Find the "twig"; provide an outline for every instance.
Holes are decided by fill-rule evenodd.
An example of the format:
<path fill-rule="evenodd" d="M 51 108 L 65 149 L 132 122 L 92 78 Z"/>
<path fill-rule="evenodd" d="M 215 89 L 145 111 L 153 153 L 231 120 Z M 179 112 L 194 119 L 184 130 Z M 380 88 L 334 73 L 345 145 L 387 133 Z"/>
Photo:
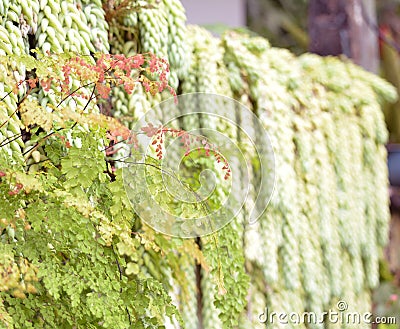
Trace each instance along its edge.
<path fill-rule="evenodd" d="M 117 257 L 117 255 L 113 246 L 112 244 L 111 247 L 114 254 L 115 260 L 118 268 L 120 279 L 121 282 L 122 280 L 122 276 L 123 276 L 121 267 Z M 130 313 L 128 307 L 127 306 L 125 307 L 128 317 L 130 326 L 131 324 L 132 326 L 132 322 Z M 122 293 L 122 286 L 120 289 L 120 293 Z"/>

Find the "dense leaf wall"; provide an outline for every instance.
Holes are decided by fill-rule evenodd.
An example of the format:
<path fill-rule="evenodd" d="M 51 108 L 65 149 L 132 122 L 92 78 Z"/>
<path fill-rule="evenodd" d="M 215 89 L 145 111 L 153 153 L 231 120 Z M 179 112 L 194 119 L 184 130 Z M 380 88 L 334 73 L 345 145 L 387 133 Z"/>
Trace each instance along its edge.
<path fill-rule="evenodd" d="M 263 328 L 260 317 L 267 306 L 271 312 L 321 312 L 336 308 L 338 301 L 344 300 L 352 311 L 365 312 L 371 309 L 370 291 L 378 284 L 379 257 L 387 240 L 388 212 L 386 153 L 384 146 L 387 136 L 380 102 L 396 99 L 395 90 L 384 81 L 347 62 L 307 54 L 297 58 L 288 51 L 271 47 L 266 40 L 233 31 L 226 32 L 219 40 L 198 26 L 186 26 L 184 9 L 178 0 L 163 0 L 150 4 L 140 1 L 111 1 L 7 0 L 0 3 L 0 55 L 27 54 L 33 48 L 56 53 L 71 51 L 92 57 L 95 52 L 133 54 L 151 52 L 167 58 L 171 66 L 170 84 L 180 93 L 202 92 L 215 93 L 235 98 L 255 112 L 270 135 L 275 153 L 276 187 L 268 209 L 256 224 L 249 225 L 247 219 L 252 200 L 248 201 L 242 213 L 216 234 L 195 241 L 170 238 L 156 233 L 141 223 L 134 213 L 125 194 L 120 169 L 111 175 L 102 147 L 106 142 L 106 129 L 96 125 L 70 124 L 38 146 L 39 162 L 30 151 L 47 134 L 46 129 L 32 130 L 30 138 L 19 138 L 21 130 L 26 130 L 18 105 L 24 98 L 26 87 L 5 96 L 12 88 L 13 78 L 5 73 L 7 67 L 17 82 L 27 74 L 23 61 L 1 69 L 0 97 L 6 96 L 0 104 L 0 204 L 1 236 L 0 319 L 2 326 L 12 328 L 160 328 L 164 326 L 194 328 Z M 129 126 L 153 105 L 170 96 L 165 94 L 148 95 L 139 84 L 131 96 L 118 87 L 112 91 L 110 113 Z M 29 96 L 37 100 L 42 111 L 53 111 L 58 102 L 53 92 L 38 87 Z M 201 121 L 191 117 L 182 123 L 188 130 L 201 126 Z M 326 324 L 301 324 L 303 328 L 336 328 L 340 325 Z M 65 104 L 77 111 L 85 106 L 85 101 L 79 100 Z M 224 126 L 216 127 L 231 137 L 237 134 Z M 87 111 L 97 113 L 104 109 L 93 103 Z M 256 186 L 250 189 L 254 202 Z"/>

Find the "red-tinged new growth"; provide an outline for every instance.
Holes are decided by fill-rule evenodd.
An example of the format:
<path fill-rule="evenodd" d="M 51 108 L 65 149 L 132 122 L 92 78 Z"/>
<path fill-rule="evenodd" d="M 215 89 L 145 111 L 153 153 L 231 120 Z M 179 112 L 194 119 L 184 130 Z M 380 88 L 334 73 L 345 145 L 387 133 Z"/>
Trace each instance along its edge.
<path fill-rule="evenodd" d="M 18 87 L 25 82 L 31 90 L 39 85 L 47 92 L 53 87 L 55 92 L 58 93 L 62 100 L 58 105 L 59 107 L 68 97 L 79 97 L 91 101 L 94 97 L 98 99 L 109 99 L 113 87 L 121 85 L 128 94 L 132 94 L 138 83 L 142 84 L 145 90 L 153 95 L 168 90 L 174 97 L 177 103 L 177 98 L 175 90 L 167 84 L 170 70 L 167 60 L 158 57 L 150 53 L 136 55 L 128 57 L 122 54 L 99 54 L 94 62 L 86 57 L 81 57 L 77 55 L 70 58 L 64 58 L 61 56 L 47 52 L 48 63 L 52 63 L 48 74 L 44 74 L 18 82 L 15 87 L 15 92 L 18 92 Z M 107 156 L 116 152 L 112 149 L 114 145 L 122 140 L 137 147 L 137 139 L 135 135 L 131 134 L 130 130 L 122 125 L 111 124 L 108 130 L 107 136 L 111 142 L 110 146 L 106 151 Z M 96 92 L 93 93 L 93 97 L 89 96 L 87 89 L 94 85 Z M 73 86 L 72 81 L 78 81 L 80 87 Z M 71 147 L 70 143 L 64 142 L 67 148 Z"/>
<path fill-rule="evenodd" d="M 112 54 L 101 54 L 94 64 L 90 63 L 79 57 L 71 58 L 62 68 L 64 78 L 61 82 L 61 90 L 67 94 L 71 93 L 70 86 L 70 76 L 78 77 L 83 82 L 91 82 L 95 83 L 98 98 L 107 99 L 111 93 L 112 87 L 121 85 L 128 94 L 132 94 L 138 82 L 142 84 L 146 91 L 154 95 L 167 89 L 177 100 L 176 94 L 173 88 L 169 86 L 168 82 L 169 70 L 169 64 L 165 59 L 159 58 L 152 54 L 139 54 L 129 57 L 122 54 L 110 55 Z M 136 137 L 132 135 L 127 127 L 120 126 L 114 130 L 110 130 L 107 136 L 110 140 L 112 144 L 116 144 L 121 139 L 131 144 L 137 145 Z M 88 97 L 83 92 L 75 91 L 74 94 L 87 99 Z M 105 154 L 110 155 L 118 151 L 110 147 Z"/>
<path fill-rule="evenodd" d="M 22 190 L 23 186 L 21 183 L 17 183 L 13 189 L 8 192 L 9 195 L 11 196 L 19 194 L 20 191 Z"/>
<path fill-rule="evenodd" d="M 99 98 L 109 98 L 112 86 L 122 86 L 128 94 L 132 94 L 138 82 L 142 84 L 147 92 L 154 94 L 167 89 L 176 97 L 176 92 L 168 85 L 169 66 L 167 61 L 152 54 L 138 54 L 130 57 L 120 54 L 115 55 L 107 54 L 101 54 L 93 64 L 79 57 L 72 58 L 66 62 L 62 69 L 64 75 L 64 79 L 61 83 L 61 89 L 65 92 L 69 91 L 70 81 L 71 75 L 78 77 L 82 81 L 91 82 L 95 83 Z M 151 75 L 152 80 L 143 74 Z M 79 96 L 84 96 L 81 92 Z"/>
<path fill-rule="evenodd" d="M 91 101 L 92 97 L 87 94 L 87 88 L 95 87 L 94 97 L 98 99 L 109 99 L 113 87 L 120 86 L 130 95 L 138 84 L 142 84 L 145 90 L 153 95 L 168 90 L 174 97 L 177 103 L 176 91 L 167 83 L 170 71 L 167 59 L 159 58 L 152 53 L 140 54 L 128 57 L 122 54 L 100 54 L 94 62 L 83 57 L 75 56 L 67 59 L 48 53 L 48 57 L 52 58 L 54 65 L 46 76 L 39 76 L 18 82 L 17 87 L 26 82 L 31 90 L 39 84 L 45 91 L 49 91 L 53 86 L 56 92 L 61 93 L 62 100 L 59 105 L 66 99 L 70 97 L 79 97 Z M 216 147 L 210 143 L 206 138 L 192 135 L 185 131 L 163 127 L 155 127 L 150 125 L 141 129 L 150 137 L 154 137 L 153 145 L 156 149 L 156 155 L 161 160 L 163 156 L 163 146 L 165 134 L 169 134 L 173 137 L 179 138 L 186 151 L 184 156 L 189 156 L 194 141 L 202 141 L 203 147 L 197 149 L 200 153 L 203 149 L 207 157 L 213 155 L 218 163 L 224 163 L 225 179 L 230 177 L 231 171 L 227 162 L 220 154 Z M 123 141 L 137 148 L 138 144 L 137 136 L 124 126 L 115 123 L 108 125 L 108 131 L 106 136 L 110 141 L 110 146 L 106 148 L 106 156 L 111 155 L 119 151 L 115 147 L 119 142 Z M 80 87 L 72 87 L 72 81 L 79 81 Z M 70 142 L 63 140 L 66 148 L 71 148 Z M 11 194 L 17 194 L 20 189 L 15 189 Z"/>
<path fill-rule="evenodd" d="M 198 147 L 195 149 L 200 153 L 203 149 L 207 158 L 212 154 L 218 163 L 223 163 L 222 169 L 225 173 L 224 178 L 226 180 L 230 177 L 231 173 L 230 167 L 227 161 L 221 154 L 216 146 L 208 141 L 206 137 L 202 136 L 193 135 L 188 132 L 183 130 L 177 129 L 168 128 L 163 126 L 156 127 L 150 123 L 147 127 L 142 127 L 141 130 L 146 133 L 147 137 L 152 137 L 154 138 L 151 144 L 155 147 L 155 151 L 158 158 L 160 161 L 163 157 L 163 152 L 162 154 L 164 140 L 166 134 L 170 134 L 173 138 L 178 138 L 182 144 L 186 151 L 184 156 L 189 156 L 191 152 L 191 147 L 195 141 L 200 142 L 204 145 L 202 148 Z"/>
<path fill-rule="evenodd" d="M 48 57 L 52 58 L 54 65 L 59 64 L 59 67 L 52 67 L 48 75 L 31 78 L 18 82 L 15 86 L 16 92 L 21 84 L 26 82 L 30 89 L 35 88 L 38 84 L 46 91 L 50 91 L 52 85 L 64 96 L 76 96 L 85 99 L 89 99 L 89 97 L 84 91 L 85 87 L 95 85 L 97 93 L 96 96 L 101 99 L 107 99 L 110 95 L 113 86 L 122 86 L 127 93 L 131 94 L 134 90 L 137 84 L 142 84 L 146 91 L 153 95 L 162 91 L 167 90 L 176 98 L 176 93 L 173 88 L 169 86 L 168 82 L 169 72 L 169 65 L 167 61 L 150 53 L 136 55 L 128 57 L 122 54 L 100 54 L 94 62 L 78 55 L 68 59 L 64 59 L 59 55 L 47 53 Z M 72 80 L 80 81 L 80 87 L 76 88 L 72 87 Z"/>

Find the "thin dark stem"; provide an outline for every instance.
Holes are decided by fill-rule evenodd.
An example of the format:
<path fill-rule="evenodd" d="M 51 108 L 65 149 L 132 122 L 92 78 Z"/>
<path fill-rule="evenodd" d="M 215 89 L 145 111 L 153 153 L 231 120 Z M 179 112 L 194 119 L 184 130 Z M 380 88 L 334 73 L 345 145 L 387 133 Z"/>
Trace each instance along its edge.
<path fill-rule="evenodd" d="M 90 96 L 90 97 L 82 110 L 81 113 L 84 113 L 85 109 L 86 110 L 90 103 L 96 96 L 94 96 L 95 90 L 96 90 L 96 86 L 94 86 L 94 87 Z M 70 129 L 72 129 L 76 126 L 78 122 L 75 122 Z"/>
<path fill-rule="evenodd" d="M 7 120 L 0 125 L 0 129 L 1 128 L 16 114 L 20 107 L 20 106 L 25 99 L 26 99 L 28 95 L 30 95 L 32 89 L 29 89 L 25 95 L 23 97 L 16 108 L 13 112 L 8 118 Z M 11 91 L 7 93 L 0 101 L 2 101 L 6 98 L 5 97 L 9 96 L 12 91 Z M 26 80 L 25 81 L 26 83 Z"/>
<path fill-rule="evenodd" d="M 9 118 L 0 125 L 0 130 L 5 124 L 9 123 L 8 122 L 14 114 L 18 111 L 19 107 L 17 107 L 14 111 L 9 117 Z"/>
<path fill-rule="evenodd" d="M 95 86 L 97 82 L 93 82 L 93 81 L 79 87 L 73 91 L 71 92 L 62 99 L 57 106 L 58 107 L 68 98 L 72 96 L 72 95 L 78 91 L 83 88 L 89 87 L 90 85 L 95 84 Z M 108 69 L 104 71 L 104 74 L 112 70 L 112 69 L 110 66 Z M 115 79 L 117 78 L 113 78 L 109 77 L 111 78 L 104 78 L 107 80 L 111 79 Z M 92 94 L 93 96 L 93 93 Z"/>
<path fill-rule="evenodd" d="M 111 246 L 112 250 L 114 254 L 115 259 L 118 269 L 119 273 L 120 281 L 122 281 L 122 276 L 123 276 L 121 267 L 117 257 L 117 255 L 113 246 Z M 132 322 L 130 313 L 128 307 L 127 306 L 125 307 L 128 317 L 130 326 L 131 324 L 132 326 Z M 122 286 L 120 289 L 120 293 L 122 293 Z"/>
<path fill-rule="evenodd" d="M 5 96 L 0 99 L 0 101 L 4 101 L 4 99 L 12 93 L 12 90 L 8 92 Z"/>
<path fill-rule="evenodd" d="M 59 107 L 63 102 L 74 94 L 78 91 L 83 88 L 88 87 L 93 84 L 95 84 L 95 82 L 91 82 L 89 83 L 88 83 L 75 89 L 76 90 L 72 91 L 67 95 L 58 103 L 57 107 Z"/>
<path fill-rule="evenodd" d="M 33 148 L 29 149 L 21 154 L 25 155 L 26 155 L 26 154 L 34 151 L 39 146 L 41 142 L 47 139 L 57 132 L 63 129 L 64 128 L 60 128 L 56 130 L 51 132 L 45 136 L 39 141 L 37 142 Z"/>
<path fill-rule="evenodd" d="M 8 137 L 4 140 L 3 141 L 0 145 L 0 147 L 3 147 L 11 143 L 21 137 L 22 137 L 22 133 L 18 134 L 17 134 L 11 137 Z M 10 141 L 9 138 L 12 138 Z"/>
<path fill-rule="evenodd" d="M 51 136 L 57 132 L 62 130 L 66 128 L 59 128 L 49 133 L 45 136 L 39 141 L 37 142 L 33 148 L 29 149 L 23 153 L 23 155 L 28 154 L 26 153 L 32 152 L 39 146 L 41 142 L 47 139 Z M 94 87 L 92 91 L 91 95 L 88 101 L 81 112 L 82 113 L 86 110 L 90 103 L 94 98 L 94 93 L 96 88 Z M 73 129 L 78 123 L 79 122 L 74 122 L 74 123 L 70 129 Z"/>
<path fill-rule="evenodd" d="M 122 143 L 126 142 L 126 140 L 122 140 L 117 142 L 116 142 L 113 144 L 108 146 L 102 150 L 102 152 L 107 151 L 109 149 L 110 149 L 119 144 Z"/>
<path fill-rule="evenodd" d="M 156 165 L 150 163 L 142 162 L 124 161 L 122 159 L 118 159 L 114 160 L 113 158 L 113 161 L 120 162 L 128 164 L 141 165 L 146 165 L 154 168 L 161 171 L 163 173 L 168 175 L 172 178 L 173 178 L 183 185 L 181 181 L 178 177 L 177 177 L 171 173 L 162 169 L 162 168 Z"/>

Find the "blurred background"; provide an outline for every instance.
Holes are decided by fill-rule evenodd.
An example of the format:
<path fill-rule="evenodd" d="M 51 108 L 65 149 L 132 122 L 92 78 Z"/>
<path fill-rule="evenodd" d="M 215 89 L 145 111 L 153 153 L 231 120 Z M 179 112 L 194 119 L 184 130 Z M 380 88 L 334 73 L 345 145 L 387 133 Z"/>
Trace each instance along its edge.
<path fill-rule="evenodd" d="M 218 35 L 228 28 L 247 29 L 251 33 L 266 37 L 273 46 L 286 48 L 299 55 L 308 51 L 322 55 L 346 56 L 366 69 L 383 77 L 392 83 L 400 93 L 400 0 L 201 0 L 182 0 L 187 12 L 188 23 L 202 25 Z M 388 152 L 388 165 L 390 180 L 391 209 L 392 217 L 390 236 L 390 242 L 386 249 L 385 256 L 381 261 L 381 285 L 374 293 L 375 315 L 388 316 L 400 314 L 400 100 L 393 104 L 385 106 L 385 116 L 390 135 L 390 140 L 387 146 Z M 379 329 L 390 328 L 400 328 L 399 324 L 390 326 L 379 325 Z"/>

